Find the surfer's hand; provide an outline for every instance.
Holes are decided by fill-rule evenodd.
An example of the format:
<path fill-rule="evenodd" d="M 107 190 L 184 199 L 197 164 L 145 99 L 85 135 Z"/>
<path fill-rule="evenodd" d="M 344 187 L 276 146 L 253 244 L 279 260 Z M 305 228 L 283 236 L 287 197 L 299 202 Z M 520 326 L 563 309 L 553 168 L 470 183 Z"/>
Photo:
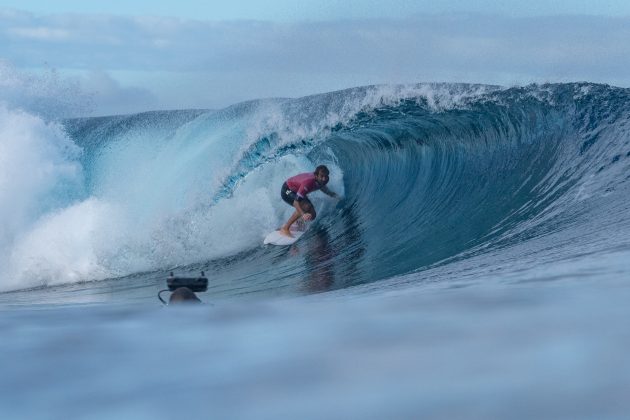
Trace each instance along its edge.
<path fill-rule="evenodd" d="M 306 213 L 301 217 L 306 221 L 310 221 L 312 219 L 312 215 L 310 213 Z"/>

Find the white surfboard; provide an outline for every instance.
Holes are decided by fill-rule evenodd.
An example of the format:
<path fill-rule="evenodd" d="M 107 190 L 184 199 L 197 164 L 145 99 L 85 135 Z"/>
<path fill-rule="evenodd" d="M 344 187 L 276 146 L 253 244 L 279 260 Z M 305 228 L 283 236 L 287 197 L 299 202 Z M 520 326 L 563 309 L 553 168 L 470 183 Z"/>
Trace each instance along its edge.
<path fill-rule="evenodd" d="M 283 234 L 278 230 L 272 232 L 267 235 L 264 240 L 263 244 L 268 244 L 282 246 L 290 245 L 296 242 L 305 232 L 308 228 L 309 223 L 305 223 L 301 229 L 294 225 L 292 226 L 290 230 L 292 237 L 289 237 Z"/>

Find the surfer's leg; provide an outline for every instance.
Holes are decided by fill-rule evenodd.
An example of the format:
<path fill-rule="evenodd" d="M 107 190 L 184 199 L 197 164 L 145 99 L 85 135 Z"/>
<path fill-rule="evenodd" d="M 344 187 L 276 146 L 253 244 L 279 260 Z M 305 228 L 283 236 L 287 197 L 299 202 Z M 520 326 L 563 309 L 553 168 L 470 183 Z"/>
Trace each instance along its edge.
<path fill-rule="evenodd" d="M 289 219 L 285 225 L 283 225 L 280 231 L 284 235 L 292 237 L 290 230 L 291 226 L 301 217 L 300 213 L 296 210 Z M 303 213 L 307 213 L 311 215 L 311 219 L 309 220 L 314 220 L 316 215 L 314 207 L 310 201 L 306 198 L 296 203 L 300 206 Z"/>
<path fill-rule="evenodd" d="M 283 234 L 287 236 L 292 237 L 291 233 L 290 232 L 290 228 L 300 216 L 300 213 L 296 210 L 291 216 L 285 225 L 283 225 L 279 231 Z"/>
<path fill-rule="evenodd" d="M 316 216 L 317 215 L 314 207 L 312 206 L 311 205 L 311 209 L 307 212 L 310 213 L 311 217 L 311 221 L 315 220 Z"/>
<path fill-rule="evenodd" d="M 297 199 L 295 192 L 291 191 L 288 187 L 286 181 L 281 188 L 281 199 L 291 206 L 294 207 L 295 200 Z M 300 213 L 296 209 L 287 222 L 278 230 L 283 234 L 287 236 L 292 237 L 289 229 L 294 222 L 300 217 Z"/>
<path fill-rule="evenodd" d="M 300 202 L 301 209 L 302 209 L 304 213 L 308 213 L 311 217 L 311 221 L 315 219 L 316 217 L 316 212 L 314 207 L 312 203 L 306 198 Z"/>

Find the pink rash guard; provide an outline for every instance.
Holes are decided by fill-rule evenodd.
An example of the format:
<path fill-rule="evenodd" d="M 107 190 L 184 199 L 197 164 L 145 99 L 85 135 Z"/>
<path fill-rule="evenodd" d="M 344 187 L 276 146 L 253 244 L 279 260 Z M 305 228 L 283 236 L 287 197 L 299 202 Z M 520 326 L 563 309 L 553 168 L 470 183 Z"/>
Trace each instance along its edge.
<path fill-rule="evenodd" d="M 316 180 L 315 173 L 303 173 L 292 177 L 287 180 L 286 182 L 290 190 L 296 193 L 299 199 L 304 199 L 309 192 L 315 191 L 321 188 L 321 186 Z"/>

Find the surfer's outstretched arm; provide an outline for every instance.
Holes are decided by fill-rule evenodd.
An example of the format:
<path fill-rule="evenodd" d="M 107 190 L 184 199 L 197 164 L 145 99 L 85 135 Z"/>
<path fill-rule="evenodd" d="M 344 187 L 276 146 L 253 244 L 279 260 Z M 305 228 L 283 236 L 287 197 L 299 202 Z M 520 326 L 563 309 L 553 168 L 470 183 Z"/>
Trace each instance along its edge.
<path fill-rule="evenodd" d="M 337 194 L 329 189 L 324 185 L 319 189 L 326 194 L 334 198 L 339 198 L 338 194 Z"/>

